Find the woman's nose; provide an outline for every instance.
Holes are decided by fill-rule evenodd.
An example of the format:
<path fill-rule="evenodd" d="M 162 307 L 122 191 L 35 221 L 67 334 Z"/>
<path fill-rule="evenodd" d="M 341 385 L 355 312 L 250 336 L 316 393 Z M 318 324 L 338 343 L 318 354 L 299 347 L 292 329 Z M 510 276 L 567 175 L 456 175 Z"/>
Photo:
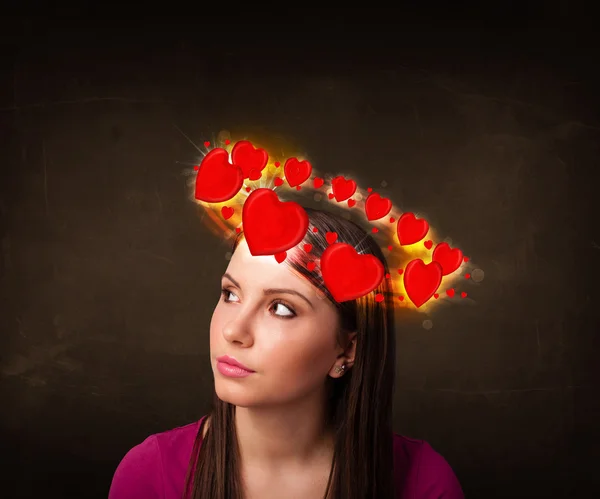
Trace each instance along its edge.
<path fill-rule="evenodd" d="M 238 313 L 228 321 L 225 324 L 222 332 L 224 337 L 228 342 L 235 343 L 242 346 L 248 347 L 253 344 L 253 336 L 251 330 L 251 322 L 249 317 L 243 313 Z"/>

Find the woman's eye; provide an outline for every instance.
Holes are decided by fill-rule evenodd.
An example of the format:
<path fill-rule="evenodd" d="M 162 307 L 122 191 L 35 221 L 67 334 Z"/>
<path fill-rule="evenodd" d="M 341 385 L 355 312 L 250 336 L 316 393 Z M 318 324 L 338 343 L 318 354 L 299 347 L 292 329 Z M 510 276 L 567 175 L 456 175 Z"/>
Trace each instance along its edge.
<path fill-rule="evenodd" d="M 295 316 L 296 315 L 294 311 L 284 304 L 279 302 L 275 302 L 274 307 L 276 312 L 278 307 L 282 307 L 283 308 L 285 313 L 281 314 L 275 314 L 280 316 L 281 317 L 290 318 Z"/>
<path fill-rule="evenodd" d="M 230 297 L 233 296 L 237 298 L 237 296 L 232 292 L 226 289 L 222 289 L 222 291 L 221 293 L 224 298 L 225 303 L 226 302 L 230 302 L 232 301 Z"/>

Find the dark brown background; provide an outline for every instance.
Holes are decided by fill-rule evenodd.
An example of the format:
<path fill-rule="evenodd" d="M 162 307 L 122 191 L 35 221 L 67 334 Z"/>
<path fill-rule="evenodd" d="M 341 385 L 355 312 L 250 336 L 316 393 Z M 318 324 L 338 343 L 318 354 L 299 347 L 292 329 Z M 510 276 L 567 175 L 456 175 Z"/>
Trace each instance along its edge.
<path fill-rule="evenodd" d="M 443 237 L 450 236 L 486 274 L 481 284 L 466 286 L 471 298 L 436 312 L 431 330 L 422 327 L 423 316 L 407 315 L 398 328 L 398 371 L 395 418 L 397 432 L 428 440 L 453 466 L 469 497 L 585 497 L 598 463 L 597 283 L 600 240 L 597 229 L 598 142 L 600 138 L 594 38 L 573 11 L 496 8 L 494 13 L 429 9 L 432 19 L 414 12 L 308 11 L 251 16 L 252 25 L 245 27 L 230 5 L 211 12 L 198 5 L 198 15 L 166 21 L 128 18 L 107 8 L 105 14 L 123 21 L 84 21 L 65 9 L 67 20 L 15 17 L 6 19 L 0 110 L 1 136 L 0 389 L 3 497 L 106 497 L 113 470 L 127 450 L 150 434 L 190 422 L 206 413 L 212 378 L 206 359 L 208 325 L 228 249 L 200 223 L 181 172 L 198 157 L 174 124 L 196 141 L 213 140 L 219 130 L 289 136 L 306 149 L 320 171 L 352 173 L 364 186 L 388 182 L 387 192 L 400 207 L 425 212 Z"/>

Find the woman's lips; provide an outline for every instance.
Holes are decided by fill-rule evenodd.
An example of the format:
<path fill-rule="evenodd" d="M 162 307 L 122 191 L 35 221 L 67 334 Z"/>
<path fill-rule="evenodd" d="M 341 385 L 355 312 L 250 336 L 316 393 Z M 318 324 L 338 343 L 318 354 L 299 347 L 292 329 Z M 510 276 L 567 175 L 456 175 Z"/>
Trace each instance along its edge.
<path fill-rule="evenodd" d="M 217 358 L 217 370 L 226 377 L 241 378 L 246 377 L 255 372 L 231 357 L 227 356 L 222 356 Z"/>

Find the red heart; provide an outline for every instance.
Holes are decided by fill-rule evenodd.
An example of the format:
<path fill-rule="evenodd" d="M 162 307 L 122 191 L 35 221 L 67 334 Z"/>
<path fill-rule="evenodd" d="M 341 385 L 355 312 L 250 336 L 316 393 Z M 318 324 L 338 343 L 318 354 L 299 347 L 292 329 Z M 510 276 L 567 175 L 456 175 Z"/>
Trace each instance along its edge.
<path fill-rule="evenodd" d="M 415 259 L 408 264 L 404 273 L 404 284 L 407 294 L 416 307 L 418 308 L 429 300 L 437 290 L 442 280 L 442 266 L 437 262 L 432 262 L 426 265 L 421 259 Z"/>
<path fill-rule="evenodd" d="M 227 201 L 235 196 L 239 191 L 243 184 L 243 172 L 239 167 L 228 163 L 229 155 L 225 149 L 217 148 L 212 150 L 206 155 L 202 161 L 196 178 L 195 191 L 195 198 L 202 201 L 209 202 L 222 202 Z"/>
<path fill-rule="evenodd" d="M 377 293 L 375 297 L 375 300 L 378 302 L 382 302 L 384 299 L 384 295 L 381 293 Z"/>
<path fill-rule="evenodd" d="M 338 234 L 334 232 L 327 232 L 326 234 L 326 238 L 327 242 L 331 245 L 332 244 L 337 240 L 338 236 Z"/>
<path fill-rule="evenodd" d="M 342 176 L 336 176 L 332 181 L 332 187 L 334 196 L 338 202 L 340 202 L 348 199 L 356 192 L 357 186 L 356 182 L 353 180 L 347 180 Z"/>
<path fill-rule="evenodd" d="M 314 262 L 308 262 L 307 264 L 307 268 L 309 271 L 313 271 L 315 269 L 316 265 L 316 263 Z"/>
<path fill-rule="evenodd" d="M 309 178 L 312 171 L 312 165 L 306 160 L 300 161 L 296 158 L 289 158 L 284 165 L 284 172 L 286 179 L 291 187 L 299 186 Z"/>
<path fill-rule="evenodd" d="M 234 213 L 234 209 L 230 207 L 224 206 L 221 208 L 221 212 L 224 219 L 227 220 L 232 217 Z"/>
<path fill-rule="evenodd" d="M 317 189 L 324 185 L 324 179 L 323 179 L 319 177 L 315 177 L 313 181 L 314 188 Z"/>
<path fill-rule="evenodd" d="M 429 250 L 431 249 L 433 245 L 433 241 L 432 240 L 428 240 L 424 242 L 424 246 Z"/>
<path fill-rule="evenodd" d="M 349 199 L 347 202 L 349 207 L 353 207 L 356 203 L 357 202 L 353 199 Z"/>
<path fill-rule="evenodd" d="M 385 216 L 390 212 L 392 208 L 392 204 L 391 200 L 386 198 L 382 198 L 378 193 L 371 193 L 367 198 L 365 205 L 365 210 L 367 217 L 369 221 L 377 220 Z"/>
<path fill-rule="evenodd" d="M 435 299 L 438 299 L 439 298 L 439 294 L 437 293 L 436 293 L 433 295 Z"/>
<path fill-rule="evenodd" d="M 274 181 L 274 185 L 276 186 L 280 186 L 283 185 L 283 181 L 280 177 L 276 177 Z"/>
<path fill-rule="evenodd" d="M 417 219 L 413 213 L 404 213 L 398 221 L 397 230 L 398 237 L 401 245 L 407 245 L 414 244 L 423 239 L 429 230 L 429 223 L 424 219 Z"/>
<path fill-rule="evenodd" d="M 378 287 L 384 277 L 384 268 L 382 264 L 375 256 L 367 254 L 363 255 L 357 253 L 353 246 L 345 243 L 336 243 L 326 248 L 321 257 L 321 270 L 324 282 L 334 299 L 339 302 L 356 299 L 369 293 Z"/>
<path fill-rule="evenodd" d="M 463 254 L 461 250 L 457 248 L 451 248 L 448 243 L 444 242 L 438 244 L 434 250 L 432 255 L 432 259 L 440 263 L 442 267 L 444 276 L 451 274 L 458 269 L 463 259 Z"/>
<path fill-rule="evenodd" d="M 260 170 L 253 168 L 249 173 L 249 177 L 248 175 L 249 180 L 254 181 L 260 179 L 262 175 L 262 173 Z"/>
<path fill-rule="evenodd" d="M 313 244 L 304 244 L 304 246 L 303 247 L 306 252 L 310 252 L 311 251 L 313 246 L 311 245 Z"/>
<path fill-rule="evenodd" d="M 449 288 L 451 289 L 446 290 L 446 294 L 450 297 L 453 297 L 455 294 L 455 290 L 453 288 Z"/>
<path fill-rule="evenodd" d="M 308 215 L 302 206 L 294 202 L 282 202 L 273 190 L 266 188 L 258 188 L 250 194 L 243 205 L 242 221 L 248 246 L 252 255 L 271 255 L 288 250 L 301 242 L 306 234 L 309 223 Z"/>
<path fill-rule="evenodd" d="M 264 149 L 256 148 L 248 141 L 244 140 L 236 143 L 234 146 L 231 154 L 232 162 L 241 168 L 243 172 L 244 178 L 249 178 L 250 172 L 255 169 L 261 172 L 268 162 L 268 154 Z"/>
<path fill-rule="evenodd" d="M 461 292 L 461 296 L 462 298 L 466 298 L 467 297 L 467 293 L 465 292 Z"/>
<path fill-rule="evenodd" d="M 276 260 L 278 263 L 282 263 L 286 258 L 287 256 L 287 252 L 285 251 L 281 251 L 283 252 L 279 252 L 274 255 Z"/>
<path fill-rule="evenodd" d="M 209 141 L 205 141 L 204 143 L 205 147 L 209 148 L 208 147 L 210 146 L 210 142 Z"/>
<path fill-rule="evenodd" d="M 328 195 L 329 199 L 333 199 L 334 198 L 334 194 L 333 193 L 329 193 Z"/>

